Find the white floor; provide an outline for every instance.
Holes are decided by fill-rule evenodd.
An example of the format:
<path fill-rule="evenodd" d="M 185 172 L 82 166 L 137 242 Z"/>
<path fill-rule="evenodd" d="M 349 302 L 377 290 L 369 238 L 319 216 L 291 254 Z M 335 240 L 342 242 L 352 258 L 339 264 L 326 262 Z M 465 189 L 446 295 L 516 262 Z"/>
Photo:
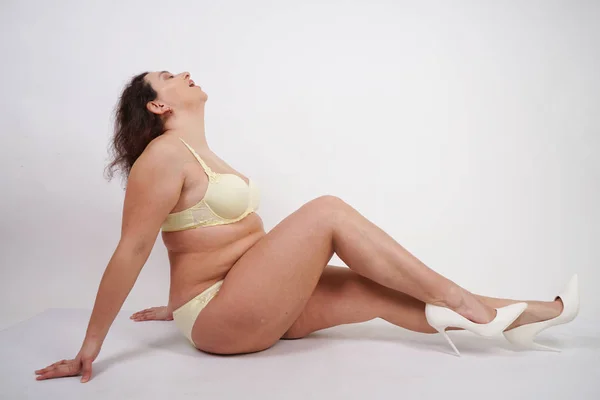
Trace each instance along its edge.
<path fill-rule="evenodd" d="M 500 338 L 486 339 L 464 332 L 450 332 L 463 357 L 454 357 L 442 336 L 416 334 L 392 326 L 381 320 L 329 329 L 295 341 L 281 341 L 268 351 L 242 356 L 213 356 L 195 350 L 179 333 L 172 322 L 154 322 L 136 323 L 129 320 L 130 310 L 121 312 L 112 327 L 94 367 L 92 381 L 82 385 L 77 377 L 36 382 L 34 370 L 64 358 L 73 358 L 79 350 L 89 316 L 90 310 L 50 309 L 27 320 L 0 331 L 0 399 L 245 399 L 403 399 L 567 399 L 571 400 L 600 399 L 600 323 L 579 317 L 571 324 L 550 329 L 540 337 L 540 342 L 562 348 L 563 353 L 515 352 Z"/>

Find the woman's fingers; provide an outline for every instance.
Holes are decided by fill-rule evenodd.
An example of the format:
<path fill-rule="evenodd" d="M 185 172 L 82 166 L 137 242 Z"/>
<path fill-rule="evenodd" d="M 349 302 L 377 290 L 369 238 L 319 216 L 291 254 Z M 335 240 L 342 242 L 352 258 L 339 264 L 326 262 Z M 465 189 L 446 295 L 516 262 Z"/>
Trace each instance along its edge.
<path fill-rule="evenodd" d="M 135 313 L 131 315 L 130 319 L 132 319 L 137 321 L 146 320 L 152 320 L 159 319 L 158 317 L 159 311 L 160 311 L 162 307 L 153 307 Z"/>
<path fill-rule="evenodd" d="M 63 364 L 67 362 L 67 360 L 63 360 L 56 362 L 42 369 L 36 370 L 35 373 L 37 374 L 46 372 L 52 369 L 61 364 Z"/>
<path fill-rule="evenodd" d="M 130 316 L 130 320 L 131 319 L 135 321 L 160 320 L 164 320 L 169 321 L 173 319 L 172 314 L 168 312 L 167 306 L 161 306 L 157 307 L 153 307 L 142 310 L 135 313 Z"/>
<path fill-rule="evenodd" d="M 42 369 L 38 370 L 35 371 L 36 374 L 43 374 L 53 370 L 59 365 L 58 361 L 57 363 L 52 364 Z"/>
<path fill-rule="evenodd" d="M 149 308 L 135 313 L 129 318 L 135 319 L 133 318 L 149 315 L 147 314 L 151 314 L 155 311 L 154 310 L 153 308 Z"/>
<path fill-rule="evenodd" d="M 138 320 L 142 320 L 150 318 L 153 316 L 153 313 L 150 311 L 146 312 L 138 313 L 134 315 L 133 315 L 131 319 Z"/>
<path fill-rule="evenodd" d="M 37 376 L 36 379 L 41 380 L 54 378 L 61 377 L 77 375 L 79 372 L 79 368 L 78 363 L 74 360 L 63 360 L 53 364 L 41 370 L 36 371 Z"/>
<path fill-rule="evenodd" d="M 130 318 L 133 318 L 138 316 L 144 313 L 147 310 L 141 310 L 143 311 L 139 311 L 132 314 Z"/>

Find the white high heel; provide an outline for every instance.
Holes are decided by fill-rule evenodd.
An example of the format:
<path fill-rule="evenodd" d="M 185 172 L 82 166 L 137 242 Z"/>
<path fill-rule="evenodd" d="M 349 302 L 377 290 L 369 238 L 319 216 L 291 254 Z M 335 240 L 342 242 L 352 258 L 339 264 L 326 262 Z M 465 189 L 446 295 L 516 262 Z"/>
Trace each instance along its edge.
<path fill-rule="evenodd" d="M 555 299 L 561 298 L 563 305 L 563 309 L 560 315 L 552 319 L 544 321 L 523 325 L 505 332 L 504 337 L 511 343 L 519 347 L 528 349 L 560 352 L 560 349 L 545 346 L 534 342 L 535 336 L 544 330 L 552 326 L 564 324 L 570 322 L 578 315 L 579 309 L 579 302 L 578 279 L 576 273 L 570 280 L 561 293 Z"/>
<path fill-rule="evenodd" d="M 475 323 L 448 308 L 430 304 L 426 304 L 425 310 L 426 318 L 430 326 L 431 326 L 443 335 L 458 356 L 460 356 L 459 352 L 444 329 L 451 327 L 462 328 L 482 336 L 492 336 L 499 334 L 503 331 L 522 314 L 527 307 L 527 303 L 522 302 L 499 308 L 497 308 L 497 315 L 491 322 L 484 324 Z"/>

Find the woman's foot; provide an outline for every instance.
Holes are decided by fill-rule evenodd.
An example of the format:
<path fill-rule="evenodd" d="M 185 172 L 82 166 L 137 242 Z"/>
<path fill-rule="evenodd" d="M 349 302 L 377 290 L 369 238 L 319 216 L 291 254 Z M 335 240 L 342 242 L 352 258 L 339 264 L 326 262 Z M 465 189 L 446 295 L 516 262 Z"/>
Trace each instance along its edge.
<path fill-rule="evenodd" d="M 562 300 L 558 299 L 552 302 L 532 301 L 527 301 L 528 307 L 506 330 L 507 331 L 520 326 L 527 324 L 544 321 L 557 317 L 562 313 L 563 307 Z"/>
<path fill-rule="evenodd" d="M 491 303 L 481 296 L 477 296 L 458 286 L 452 286 L 447 290 L 446 299 L 437 304 L 451 309 L 473 322 L 483 324 L 488 323 L 494 319 L 496 315 L 496 308 L 492 307 L 492 304 L 496 307 L 503 307 L 519 301 L 501 300 L 502 304 L 498 304 Z M 564 305 L 559 297 L 556 301 L 527 301 L 527 309 L 505 330 L 509 330 L 526 324 L 548 320 L 556 317 L 561 314 Z"/>
<path fill-rule="evenodd" d="M 471 321 L 476 323 L 483 324 L 489 323 L 496 317 L 497 313 L 496 309 L 485 304 L 474 295 L 461 287 L 456 285 L 453 285 L 447 289 L 446 298 L 438 304 L 447 307 Z"/>
<path fill-rule="evenodd" d="M 516 346 L 535 350 L 554 351 L 561 351 L 558 349 L 549 347 L 535 342 L 535 337 L 541 332 L 550 327 L 565 324 L 575 319 L 579 311 L 579 301 L 578 278 L 576 273 L 571 278 L 560 294 L 555 297 L 555 301 L 551 302 L 528 302 L 528 306 L 529 312 L 525 312 L 522 321 L 516 320 L 515 329 L 510 329 L 511 325 L 504 331 L 504 337 L 512 344 Z"/>

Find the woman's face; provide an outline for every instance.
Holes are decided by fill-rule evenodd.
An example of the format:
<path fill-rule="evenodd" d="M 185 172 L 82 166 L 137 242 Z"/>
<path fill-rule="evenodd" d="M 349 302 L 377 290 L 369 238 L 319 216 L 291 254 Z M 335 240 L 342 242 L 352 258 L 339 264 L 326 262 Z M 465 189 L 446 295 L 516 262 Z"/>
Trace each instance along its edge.
<path fill-rule="evenodd" d="M 157 98 L 155 101 L 148 103 L 148 108 L 153 112 L 160 114 L 169 110 L 185 108 L 197 106 L 198 104 L 207 100 L 207 94 L 191 80 L 189 72 L 184 72 L 174 75 L 168 71 L 149 72 L 145 77 L 157 94 Z"/>

